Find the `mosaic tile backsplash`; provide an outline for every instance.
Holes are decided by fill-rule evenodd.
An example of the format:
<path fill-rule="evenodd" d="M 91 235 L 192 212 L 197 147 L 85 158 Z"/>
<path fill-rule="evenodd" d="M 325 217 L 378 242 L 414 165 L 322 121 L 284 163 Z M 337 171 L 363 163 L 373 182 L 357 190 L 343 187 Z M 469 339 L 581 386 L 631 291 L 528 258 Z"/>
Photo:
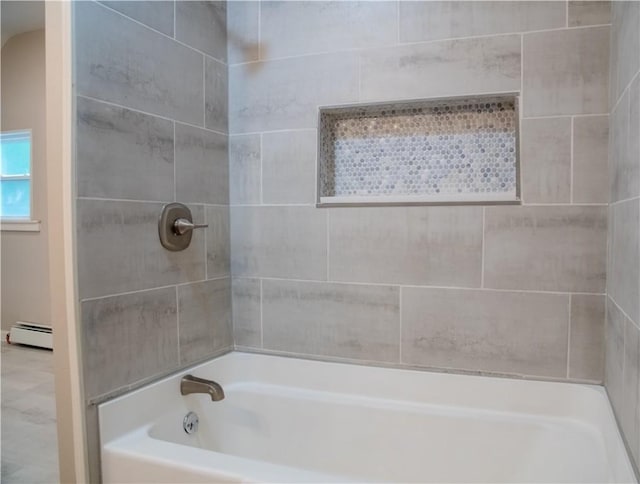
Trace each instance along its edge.
<path fill-rule="evenodd" d="M 396 198 L 408 197 L 433 201 L 517 199 L 517 100 L 514 95 L 486 98 L 417 101 L 389 104 L 321 109 L 319 155 L 321 202 L 327 197 L 379 197 Z"/>

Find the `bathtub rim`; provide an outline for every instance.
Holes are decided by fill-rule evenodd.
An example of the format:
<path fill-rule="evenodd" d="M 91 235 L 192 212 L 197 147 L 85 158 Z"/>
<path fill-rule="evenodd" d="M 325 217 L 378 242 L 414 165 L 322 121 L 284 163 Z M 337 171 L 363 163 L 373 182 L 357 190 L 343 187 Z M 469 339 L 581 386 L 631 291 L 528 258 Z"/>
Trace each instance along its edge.
<path fill-rule="evenodd" d="M 183 402 L 178 390 L 178 382 L 180 377 L 189 373 L 205 373 L 211 367 L 228 365 L 259 364 L 261 360 L 287 365 L 294 363 L 311 368 L 315 367 L 337 370 L 341 368 L 354 373 L 374 371 L 382 376 L 398 369 L 408 378 L 412 377 L 435 381 L 445 380 L 450 383 L 464 386 L 465 381 L 473 385 L 506 386 L 525 388 L 529 391 L 536 387 L 549 390 L 555 388 L 575 393 L 591 394 L 601 407 L 600 424 L 596 426 L 605 441 L 605 447 L 610 465 L 633 476 L 635 472 L 605 389 L 602 385 L 562 381 L 554 381 L 524 378 L 513 378 L 502 375 L 480 375 L 476 373 L 464 374 L 448 372 L 427 371 L 423 368 L 391 367 L 387 366 L 354 364 L 341 361 L 327 361 L 323 359 L 297 358 L 291 355 L 277 355 L 254 352 L 233 351 L 197 364 L 174 373 L 163 378 L 98 405 L 99 431 L 101 453 L 110 444 L 142 427 L 158 420 L 161 416 L 171 412 L 171 406 Z M 114 413 L 118 413 L 116 409 L 135 399 L 143 400 L 146 392 L 166 393 L 170 385 L 175 385 L 168 399 L 145 414 L 141 421 L 140 416 L 129 415 L 128 418 L 118 419 L 118 424 L 114 426 Z M 193 395 L 186 398 L 196 398 L 204 396 Z M 110 428 L 107 429 L 107 420 Z"/>

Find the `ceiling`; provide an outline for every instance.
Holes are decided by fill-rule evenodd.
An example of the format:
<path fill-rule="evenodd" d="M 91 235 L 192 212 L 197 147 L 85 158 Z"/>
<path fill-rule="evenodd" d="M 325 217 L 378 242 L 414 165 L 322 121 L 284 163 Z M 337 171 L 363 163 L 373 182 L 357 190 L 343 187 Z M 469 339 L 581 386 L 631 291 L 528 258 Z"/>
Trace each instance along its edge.
<path fill-rule="evenodd" d="M 44 28 L 45 24 L 44 1 L 10 1 L 2 0 L 0 3 L 1 13 L 1 24 L 0 26 L 1 36 L 2 47 L 10 37 L 22 33 Z"/>

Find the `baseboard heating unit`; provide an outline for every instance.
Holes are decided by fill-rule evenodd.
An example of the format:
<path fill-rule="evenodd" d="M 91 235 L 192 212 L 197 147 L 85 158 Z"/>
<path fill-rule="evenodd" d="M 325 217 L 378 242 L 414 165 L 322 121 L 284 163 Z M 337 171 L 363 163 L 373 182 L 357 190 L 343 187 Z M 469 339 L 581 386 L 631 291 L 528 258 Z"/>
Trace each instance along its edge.
<path fill-rule="evenodd" d="M 7 337 L 7 341 L 12 344 L 21 344 L 50 349 L 53 349 L 52 328 L 50 325 L 45 325 L 27 322 L 18 322 L 12 326 L 9 334 Z"/>

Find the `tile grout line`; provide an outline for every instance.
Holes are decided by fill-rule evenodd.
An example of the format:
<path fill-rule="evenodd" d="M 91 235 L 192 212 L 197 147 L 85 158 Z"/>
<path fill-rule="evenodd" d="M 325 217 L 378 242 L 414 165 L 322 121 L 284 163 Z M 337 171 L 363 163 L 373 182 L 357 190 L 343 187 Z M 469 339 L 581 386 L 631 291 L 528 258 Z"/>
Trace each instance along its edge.
<path fill-rule="evenodd" d="M 357 53 L 361 53 L 369 51 L 399 48 L 437 43 L 474 40 L 499 37 L 514 36 L 521 36 L 533 34 L 542 34 L 552 32 L 593 29 L 608 27 L 612 24 L 596 24 L 594 25 L 589 25 L 570 27 L 560 27 L 547 29 L 504 32 L 461 37 L 456 37 L 427 40 L 385 44 L 374 47 L 356 47 L 339 50 L 321 51 L 285 56 L 234 63 L 229 65 L 234 67 L 265 62 L 274 62 L 316 56 L 323 56 L 335 54 Z M 215 60 L 219 60 L 214 57 L 208 56 Z"/>
<path fill-rule="evenodd" d="M 224 132 L 218 131 L 185 121 L 179 120 L 162 115 L 146 111 L 136 108 L 96 98 L 82 94 L 76 94 L 77 97 L 86 99 L 95 102 L 126 110 L 152 117 L 200 129 L 223 136 L 229 136 L 229 134 Z M 242 135 L 246 133 L 239 133 L 235 135 Z M 247 134 L 253 134 L 252 132 Z"/>
<path fill-rule="evenodd" d="M 639 331 L 640 329 L 640 322 L 635 322 L 627 313 L 616 300 L 611 294 L 605 294 L 605 296 L 609 298 L 614 303 L 618 310 L 638 328 Z"/>
<path fill-rule="evenodd" d="M 600 117 L 604 117 L 609 116 L 609 113 L 603 112 L 604 113 L 599 113 L 571 114 L 567 115 L 563 114 L 551 115 L 527 116 L 523 116 L 523 119 L 529 120 L 544 119 L 572 118 L 579 118 Z"/>
<path fill-rule="evenodd" d="M 358 63 L 358 95 L 357 97 L 359 102 L 363 101 L 362 100 L 362 55 L 358 55 L 357 59 Z M 320 126 L 318 126 L 317 130 L 320 130 Z"/>
<path fill-rule="evenodd" d="M 570 123 L 570 188 L 570 199 L 569 201 L 572 205 L 574 201 L 574 118 L 572 115 Z"/>
<path fill-rule="evenodd" d="M 182 364 L 181 363 L 181 359 L 180 338 L 180 315 L 179 292 L 178 287 L 176 284 L 175 288 L 176 306 L 176 313 L 177 333 L 177 337 L 178 359 L 178 365 Z"/>
<path fill-rule="evenodd" d="M 262 61 L 262 51 L 261 40 L 262 35 L 261 28 L 261 0 L 258 0 L 257 4 L 258 6 L 258 61 Z"/>
<path fill-rule="evenodd" d="M 638 196 L 636 196 L 629 198 L 615 201 L 608 204 L 610 206 L 616 205 L 628 202 L 632 202 L 638 200 L 640 200 L 640 195 Z"/>
<path fill-rule="evenodd" d="M 602 296 L 606 294 L 602 292 L 566 291 L 554 291 L 519 289 L 507 289 L 482 287 L 458 286 L 442 286 L 432 285 L 404 284 L 395 282 L 383 283 L 377 282 L 345 281 L 335 280 L 327 281 L 323 279 L 309 279 L 262 276 L 241 275 L 234 277 L 238 279 L 260 279 L 269 281 L 292 282 L 298 282 L 314 284 L 333 284 L 386 287 L 396 287 L 426 289 L 449 290 L 471 291 L 528 294 L 557 295 L 565 296 L 570 294 L 577 295 Z"/>
<path fill-rule="evenodd" d="M 527 203 L 523 202 L 520 206 L 537 207 L 605 207 L 610 204 L 604 203 L 591 203 L 587 202 L 583 203 L 570 203 L 566 202 L 562 203 Z"/>
<path fill-rule="evenodd" d="M 147 292 L 158 291 L 175 287 L 187 286 L 205 282 L 226 279 L 231 277 L 229 273 L 228 275 L 217 276 L 210 279 L 201 279 L 192 281 L 169 284 L 161 286 L 135 290 L 127 291 L 99 296 L 89 297 L 80 299 L 80 303 L 95 301 L 116 297 L 131 295 Z"/>
<path fill-rule="evenodd" d="M 524 201 L 521 196 L 521 204 L 501 204 L 491 205 L 491 207 L 515 207 L 519 206 L 534 207 L 571 207 L 575 206 L 584 207 L 604 207 L 610 205 L 606 203 L 590 203 L 592 202 L 576 203 L 563 202 L 561 203 L 529 203 Z M 235 203 L 230 205 L 234 207 L 258 207 L 262 206 L 271 207 L 317 207 L 317 203 L 267 203 L 259 204 Z M 429 202 L 420 204 L 396 204 L 390 206 L 397 207 L 442 207 L 461 206 L 452 204 L 445 202 Z M 364 207 L 360 204 L 354 203 L 349 203 L 344 205 L 323 205 L 321 208 L 325 209 L 350 207 L 357 208 L 369 208 L 369 206 Z M 94 197 L 78 197 L 85 199 L 105 200 L 105 199 Z M 370 207 L 388 207 L 391 205 L 373 205 Z M 634 198 L 622 200 L 625 201 L 634 201 L 640 197 L 632 197 Z M 481 202 L 478 202 L 473 205 L 463 205 L 468 206 L 478 207 Z M 201 202 L 191 202 L 198 205 Z M 217 204 L 205 204 L 214 206 Z M 227 205 L 217 205 L 221 207 Z"/>
<path fill-rule="evenodd" d="M 172 200 L 152 200 L 130 199 L 113 198 L 103 197 L 89 197 L 84 196 L 80 197 L 76 197 L 77 200 L 92 201 L 111 202 L 123 202 L 155 204 L 165 204 Z M 211 204 L 207 203 L 186 201 L 185 203 L 189 205 L 207 206 L 214 207 L 228 207 L 231 205 L 221 204 Z"/>
<path fill-rule="evenodd" d="M 206 205 L 203 208 L 203 217 L 204 221 L 203 222 L 207 227 L 204 228 L 204 256 L 205 276 L 205 280 L 208 280 L 208 229 L 207 210 Z"/>
<path fill-rule="evenodd" d="M 521 119 L 524 119 L 524 34 L 521 34 L 520 37 L 520 105 L 518 110 L 520 114 Z M 522 130 L 519 131 L 522 132 Z"/>
<path fill-rule="evenodd" d="M 631 85 L 635 82 L 636 78 L 640 76 L 640 71 L 639 71 L 634 75 L 633 75 L 630 81 L 626 86 L 621 92 L 616 101 L 611 109 L 609 114 L 612 115 L 613 113 L 618 107 L 621 101 L 627 93 L 627 91 L 630 91 Z"/>
<path fill-rule="evenodd" d="M 567 347 L 567 359 L 566 376 L 567 380 L 569 378 L 570 370 L 571 345 L 571 341 L 572 311 L 572 300 L 573 296 L 570 292 L 569 296 L 568 319 Z"/>
<path fill-rule="evenodd" d="M 486 207 L 483 206 L 482 215 L 482 241 L 481 264 L 481 283 L 480 287 L 484 289 L 485 281 L 484 283 L 485 261 L 485 217 Z"/>
<path fill-rule="evenodd" d="M 260 160 L 260 202 L 259 206 L 260 206 L 264 205 L 263 174 L 263 137 L 262 132 L 259 137 Z"/>
<path fill-rule="evenodd" d="M 327 257 L 326 266 L 327 276 L 326 276 L 328 283 L 330 280 L 330 213 L 331 212 L 327 211 L 326 218 L 326 259 Z"/>
<path fill-rule="evenodd" d="M 396 0 L 396 16 L 397 14 L 396 21 L 396 27 L 397 31 L 396 40 L 397 45 L 401 45 L 400 22 L 400 15 L 401 17 L 400 10 L 400 4 L 401 0 Z"/>
<path fill-rule="evenodd" d="M 173 185 L 174 191 L 173 196 L 173 200 L 177 202 L 177 171 L 176 148 L 176 124 L 173 120 Z"/>
<path fill-rule="evenodd" d="M 407 362 L 401 365 L 391 360 L 378 360 L 349 357 L 329 356 L 321 354 L 266 349 L 262 351 L 254 346 L 239 345 L 239 351 L 255 354 L 273 355 L 297 358 L 314 361 L 345 363 L 386 368 L 395 368 L 431 372 L 435 373 L 491 377 L 513 379 L 525 381 L 572 383 L 603 386 L 601 381 L 583 378 L 573 378 L 567 381 L 566 377 L 517 372 L 497 371 L 478 369 L 459 368 L 448 366 L 440 366 Z"/>
<path fill-rule="evenodd" d="M 127 15 L 104 4 L 96 2 L 98 4 L 102 7 L 144 28 L 178 44 L 192 51 L 205 56 L 223 65 L 228 65 L 228 63 L 194 47 L 188 44 L 183 42 L 177 38 L 175 29 L 176 25 L 176 18 L 175 13 L 176 7 L 176 3 L 174 0 L 174 35 L 171 36 Z"/>
<path fill-rule="evenodd" d="M 565 28 L 569 28 L 569 0 L 565 0 Z"/>
<path fill-rule="evenodd" d="M 401 364 L 403 363 L 402 348 L 402 344 L 403 322 L 403 314 L 402 310 L 403 306 L 403 290 L 402 286 L 399 286 L 399 363 Z"/>
<path fill-rule="evenodd" d="M 206 59 L 203 55 L 202 60 L 202 72 L 203 94 L 203 105 L 202 103 L 203 111 L 203 122 L 202 126 L 206 128 Z"/>
<path fill-rule="evenodd" d="M 627 364 L 626 360 L 627 344 L 626 338 L 627 334 L 627 321 L 623 321 L 622 334 L 622 378 L 621 376 L 622 382 L 622 396 L 624 401 L 625 391 L 624 386 L 625 378 L 627 371 Z"/>
<path fill-rule="evenodd" d="M 260 283 L 260 339 L 261 337 L 260 346 L 262 348 L 264 348 L 264 336 L 263 315 L 263 279 L 261 278 L 259 279 Z"/>
<path fill-rule="evenodd" d="M 253 131 L 237 133 L 231 133 L 227 135 L 230 137 L 237 137 L 254 135 L 255 136 L 263 134 L 285 133 L 292 132 L 317 131 L 317 128 L 289 128 L 285 129 L 280 129 L 257 131 Z"/>

